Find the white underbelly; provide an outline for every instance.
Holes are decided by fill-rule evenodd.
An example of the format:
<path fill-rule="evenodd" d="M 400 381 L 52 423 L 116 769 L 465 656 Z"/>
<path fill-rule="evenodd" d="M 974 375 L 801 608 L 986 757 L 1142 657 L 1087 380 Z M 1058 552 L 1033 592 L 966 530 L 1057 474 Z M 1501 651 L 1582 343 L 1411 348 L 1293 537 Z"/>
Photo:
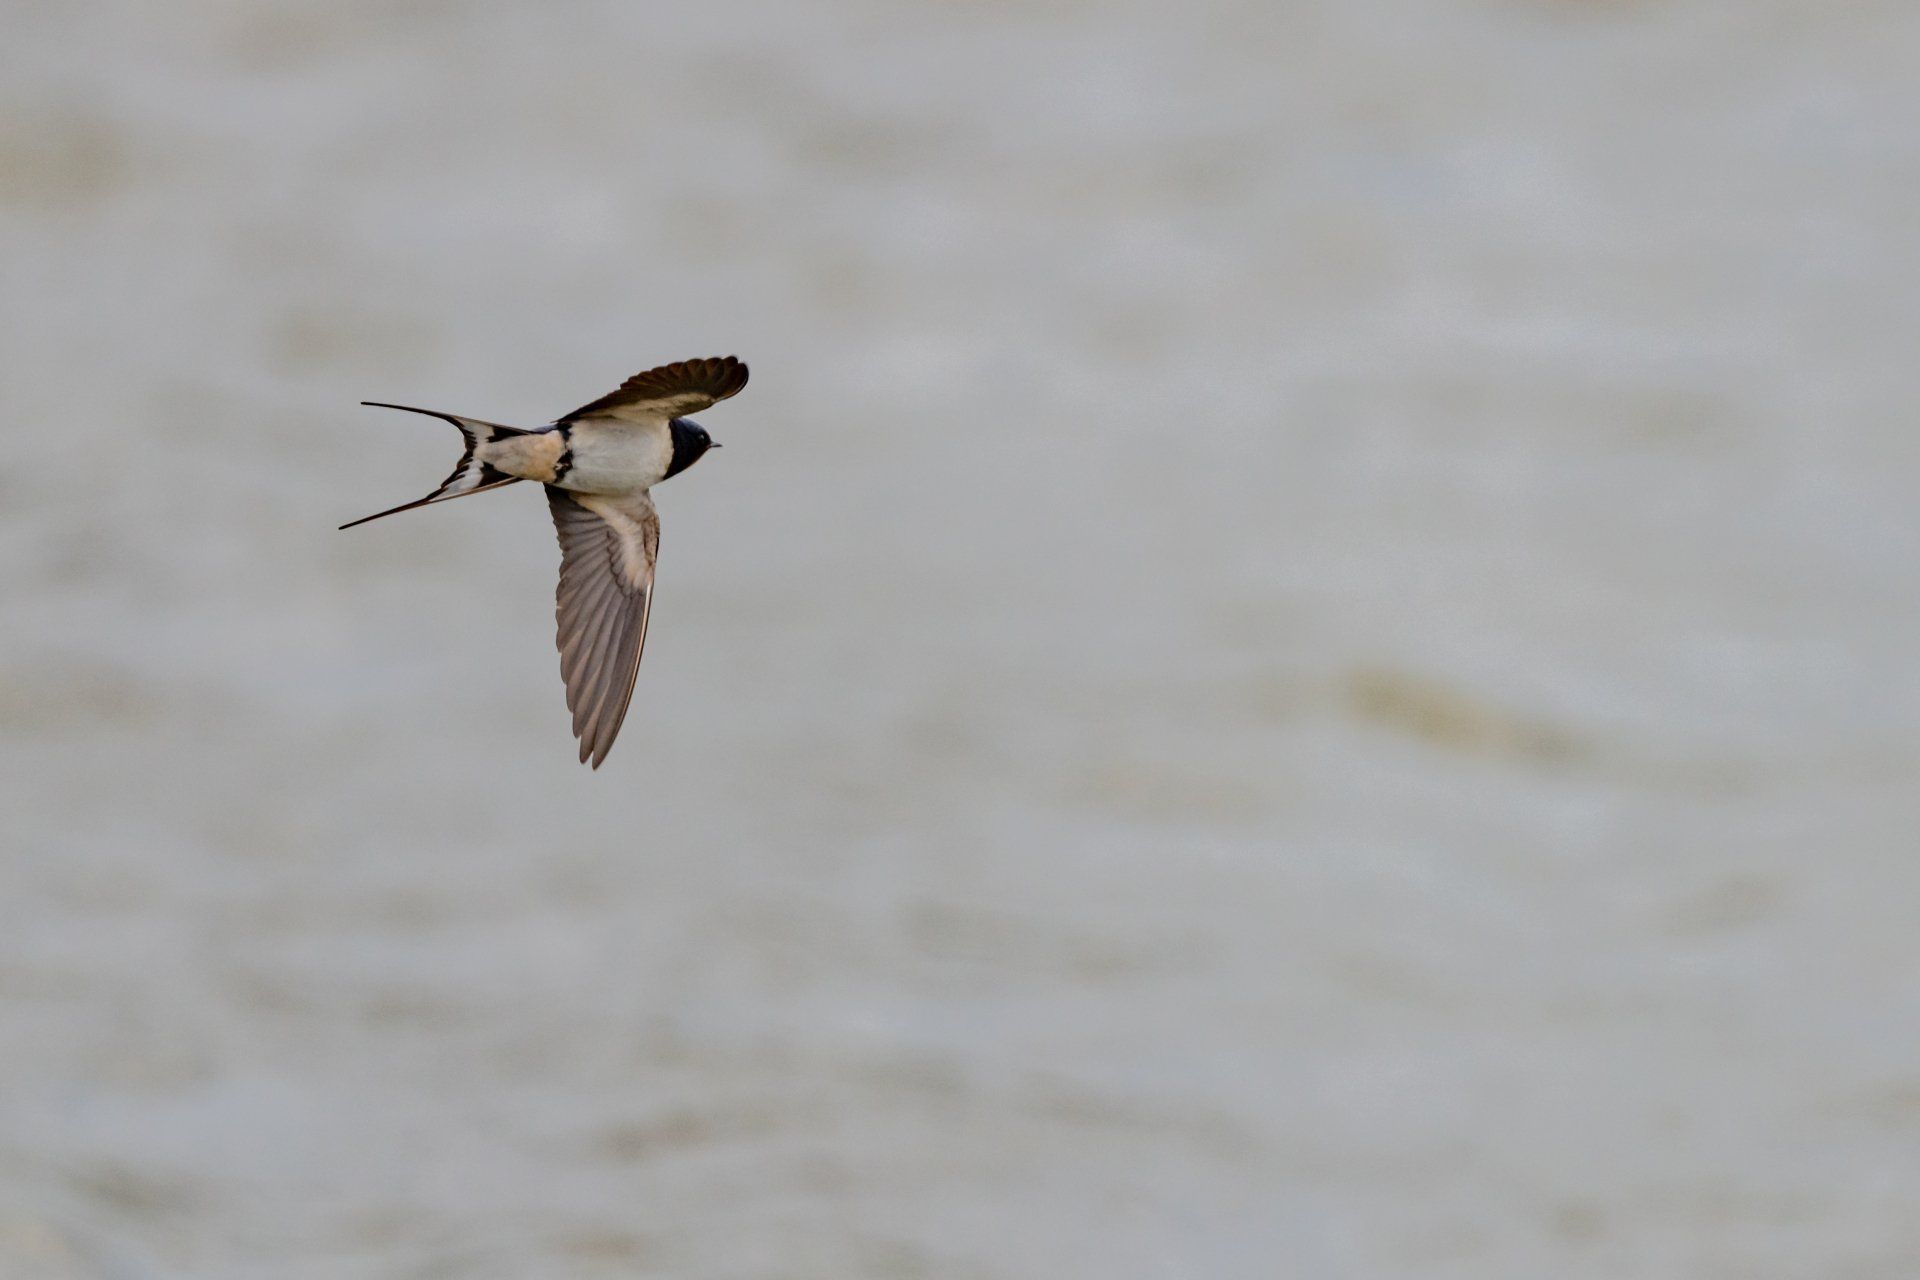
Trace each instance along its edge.
<path fill-rule="evenodd" d="M 664 424 L 657 427 L 607 426 L 583 422 L 572 429 L 569 442 L 571 464 L 557 483 L 561 487 L 584 493 L 620 494 L 648 488 L 664 476 L 672 457 L 671 435 Z"/>

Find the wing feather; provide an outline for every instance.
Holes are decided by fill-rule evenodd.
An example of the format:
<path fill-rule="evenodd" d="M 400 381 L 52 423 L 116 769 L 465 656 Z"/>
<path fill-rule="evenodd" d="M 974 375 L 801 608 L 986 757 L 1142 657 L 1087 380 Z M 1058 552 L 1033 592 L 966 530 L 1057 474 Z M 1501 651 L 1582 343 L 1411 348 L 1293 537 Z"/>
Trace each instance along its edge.
<path fill-rule="evenodd" d="M 580 759 L 598 768 L 609 751 L 629 705 L 647 630 L 659 533 L 657 514 L 646 492 L 620 498 L 580 495 L 547 485 L 548 499 L 562 553 L 562 566 L 556 596 L 557 645 L 574 732 L 580 741 Z"/>
<path fill-rule="evenodd" d="M 748 382 L 748 367 L 735 356 L 689 359 L 635 374 L 614 391 L 563 416 L 556 421 L 566 425 L 584 418 L 608 419 L 635 424 L 659 422 L 699 412 L 738 393 Z"/>

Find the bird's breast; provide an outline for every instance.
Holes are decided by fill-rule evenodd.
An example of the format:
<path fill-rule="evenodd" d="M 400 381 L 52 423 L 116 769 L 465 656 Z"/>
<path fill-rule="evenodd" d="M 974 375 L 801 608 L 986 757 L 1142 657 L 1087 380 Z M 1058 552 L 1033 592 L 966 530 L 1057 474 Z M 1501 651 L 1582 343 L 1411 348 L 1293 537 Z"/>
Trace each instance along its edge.
<path fill-rule="evenodd" d="M 624 494 L 648 488 L 664 476 L 670 464 L 672 452 L 670 434 L 664 426 L 604 425 L 582 421 L 556 431 L 565 446 L 555 460 L 552 484 L 573 491 L 592 494 Z"/>

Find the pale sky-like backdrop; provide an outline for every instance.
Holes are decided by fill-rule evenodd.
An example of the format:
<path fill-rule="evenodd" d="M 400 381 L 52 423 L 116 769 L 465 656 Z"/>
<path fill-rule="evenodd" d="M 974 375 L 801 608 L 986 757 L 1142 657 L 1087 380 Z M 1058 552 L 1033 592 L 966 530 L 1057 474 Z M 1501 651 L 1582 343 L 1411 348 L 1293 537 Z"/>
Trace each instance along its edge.
<path fill-rule="evenodd" d="M 21 1280 L 1035 1280 L 1902 1280 L 1920 1273 L 1920 429 L 1920 9 L 1905 3 L 1548 0 L 408 5 L 113 0 L 9 7 L 0 78 L 0 1275 Z M 651 637 L 625 732 L 598 775 L 577 766 L 552 643 L 555 537 L 528 486 L 337 533 L 338 523 L 427 492 L 458 454 L 449 427 L 356 404 L 382 399 L 535 426 L 657 363 L 736 352 L 753 383 L 701 419 L 727 447 L 656 491 L 664 528 Z"/>

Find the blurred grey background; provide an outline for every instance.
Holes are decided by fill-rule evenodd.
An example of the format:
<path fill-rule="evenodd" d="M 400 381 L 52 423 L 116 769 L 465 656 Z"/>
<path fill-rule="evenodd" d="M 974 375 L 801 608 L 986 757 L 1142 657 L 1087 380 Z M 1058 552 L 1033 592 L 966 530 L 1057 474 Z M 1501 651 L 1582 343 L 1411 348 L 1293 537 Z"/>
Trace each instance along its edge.
<path fill-rule="evenodd" d="M 6 448 L 0 476 L 0 1276 L 61 1280 L 613 1277 L 1902 1278 L 1920 1273 L 1920 868 L 1915 833 L 1920 274 L 1920 11 L 1909 3 L 1507 2 L 373 5 L 13 3 L 0 56 L 0 243 Z M 538 493 L 518 489 L 340 534 L 336 523 L 426 492 L 457 454 L 453 431 L 354 403 L 381 398 L 535 425 L 665 360 L 732 352 L 752 362 L 753 386 L 702 418 L 729 448 L 660 490 L 665 535 L 653 634 L 625 737 L 598 776 L 576 766 L 552 647 L 553 533 Z"/>

